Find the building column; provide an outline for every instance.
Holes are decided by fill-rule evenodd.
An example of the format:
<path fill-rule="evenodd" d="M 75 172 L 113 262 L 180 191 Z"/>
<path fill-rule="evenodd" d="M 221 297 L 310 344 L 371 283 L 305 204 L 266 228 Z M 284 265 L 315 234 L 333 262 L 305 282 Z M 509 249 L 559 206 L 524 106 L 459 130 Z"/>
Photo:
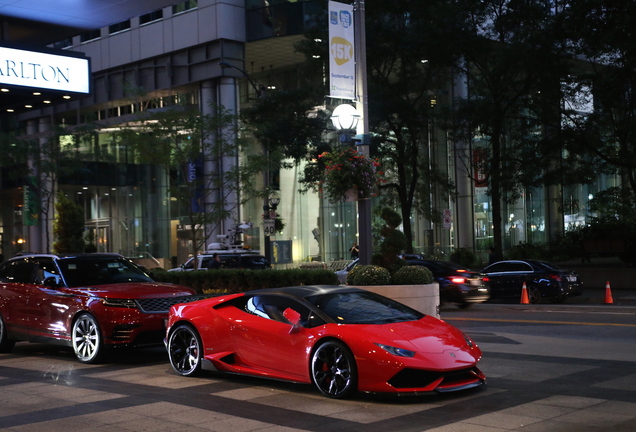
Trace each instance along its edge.
<path fill-rule="evenodd" d="M 229 77 L 221 77 L 214 81 L 210 80 L 201 83 L 201 95 L 200 110 L 203 115 L 215 115 L 215 105 L 238 115 L 238 89 L 235 78 Z M 205 234 L 208 238 L 206 245 L 217 241 L 217 235 L 224 234 L 229 234 L 229 230 L 234 228 L 237 221 L 240 222 L 239 202 L 236 189 L 228 190 L 222 188 L 218 193 L 205 193 L 205 211 L 212 211 L 215 203 L 222 201 L 225 208 L 232 210 L 232 215 L 214 226 L 206 227 Z M 222 176 L 238 164 L 238 154 L 234 156 L 224 156 L 219 158 L 213 155 L 204 155 L 204 176 L 212 174 Z M 217 139 L 233 140 L 237 139 L 233 124 L 226 130 L 218 132 L 223 136 Z"/>
<path fill-rule="evenodd" d="M 470 142 L 462 141 L 454 141 L 454 165 L 456 189 L 456 210 L 453 216 L 453 223 L 455 231 L 456 243 L 456 248 L 466 248 L 474 252 L 475 242 L 474 195 L 471 146 Z M 468 98 L 468 83 L 464 74 L 454 76 L 453 98 Z"/>

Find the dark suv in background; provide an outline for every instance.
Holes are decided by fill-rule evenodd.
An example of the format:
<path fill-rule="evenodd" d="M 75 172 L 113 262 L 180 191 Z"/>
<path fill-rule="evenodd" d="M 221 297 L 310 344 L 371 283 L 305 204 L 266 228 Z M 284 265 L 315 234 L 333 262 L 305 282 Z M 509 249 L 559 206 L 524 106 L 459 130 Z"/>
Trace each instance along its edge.
<path fill-rule="evenodd" d="M 244 269 L 259 270 L 272 268 L 269 262 L 265 257 L 254 251 L 221 250 L 217 251 L 207 251 L 197 256 L 198 261 L 191 257 L 187 262 L 177 268 L 168 271 L 189 271 L 197 269 L 205 270 L 211 268 L 215 252 L 219 257 L 221 263 L 220 267 L 227 269 Z M 195 263 L 198 266 L 195 268 Z"/>

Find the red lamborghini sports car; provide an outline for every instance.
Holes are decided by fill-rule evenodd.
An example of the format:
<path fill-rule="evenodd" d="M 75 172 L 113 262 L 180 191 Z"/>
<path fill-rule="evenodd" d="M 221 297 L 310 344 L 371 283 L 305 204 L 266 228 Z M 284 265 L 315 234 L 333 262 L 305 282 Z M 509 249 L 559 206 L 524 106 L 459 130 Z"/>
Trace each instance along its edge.
<path fill-rule="evenodd" d="M 188 377 L 207 370 L 256 376 L 302 383 L 313 383 L 324 395 L 334 398 L 350 397 L 358 391 L 378 393 L 415 393 L 456 391 L 483 385 L 486 379 L 477 366 L 482 354 L 478 346 L 458 329 L 434 317 L 428 316 L 390 299 L 361 289 L 341 286 L 299 286 L 250 291 L 245 293 L 218 296 L 190 303 L 171 306 L 165 342 L 172 366 L 177 373 Z"/>

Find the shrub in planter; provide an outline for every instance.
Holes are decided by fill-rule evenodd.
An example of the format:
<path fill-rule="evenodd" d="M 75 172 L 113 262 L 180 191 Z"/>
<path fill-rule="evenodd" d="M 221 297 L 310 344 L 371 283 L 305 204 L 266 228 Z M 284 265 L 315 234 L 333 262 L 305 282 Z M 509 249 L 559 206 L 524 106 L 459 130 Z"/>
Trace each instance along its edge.
<path fill-rule="evenodd" d="M 346 283 L 352 285 L 356 272 L 362 267 L 359 265 L 357 265 L 348 273 L 346 279 Z"/>
<path fill-rule="evenodd" d="M 369 285 L 387 285 L 391 284 L 391 275 L 387 269 L 376 265 L 364 265 L 362 266 L 357 266 L 354 274 L 351 279 L 347 278 L 347 283 L 354 285 L 358 285 L 362 286 Z"/>
<path fill-rule="evenodd" d="M 381 216 L 386 225 L 379 231 L 383 239 L 380 245 L 380 253 L 373 255 L 371 263 L 388 269 L 391 274 L 395 273 L 398 269 L 406 265 L 406 261 L 402 260 L 397 256 L 407 247 L 407 241 L 404 233 L 396 229 L 401 224 L 402 220 L 401 216 L 393 210 L 384 207 L 381 212 Z"/>
<path fill-rule="evenodd" d="M 433 281 L 433 275 L 429 269 L 421 266 L 404 266 L 395 272 L 392 276 L 392 285 L 416 285 L 431 284 Z"/>

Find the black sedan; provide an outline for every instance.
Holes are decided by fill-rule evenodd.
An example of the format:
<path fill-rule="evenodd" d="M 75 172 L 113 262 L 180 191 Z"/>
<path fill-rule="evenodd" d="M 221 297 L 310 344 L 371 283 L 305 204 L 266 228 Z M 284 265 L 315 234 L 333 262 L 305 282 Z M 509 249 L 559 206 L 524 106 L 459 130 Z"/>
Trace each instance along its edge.
<path fill-rule="evenodd" d="M 530 303 L 539 303 L 544 297 L 553 302 L 564 302 L 568 297 L 579 296 L 583 293 L 583 284 L 576 273 L 562 269 L 555 265 L 548 262 L 536 260 L 507 260 L 494 263 L 482 270 L 489 278 L 491 299 L 521 299 L 523 283 L 526 283 L 528 299 Z"/>
<path fill-rule="evenodd" d="M 433 275 L 434 281 L 439 284 L 440 292 L 440 299 L 442 303 L 455 303 L 461 308 L 466 308 L 475 303 L 479 303 L 487 301 L 490 297 L 490 293 L 488 282 L 484 279 L 484 275 L 457 264 L 445 261 L 422 259 L 412 255 L 403 255 L 402 258 L 406 260 L 409 265 L 416 265 L 425 267 L 429 269 Z"/>

